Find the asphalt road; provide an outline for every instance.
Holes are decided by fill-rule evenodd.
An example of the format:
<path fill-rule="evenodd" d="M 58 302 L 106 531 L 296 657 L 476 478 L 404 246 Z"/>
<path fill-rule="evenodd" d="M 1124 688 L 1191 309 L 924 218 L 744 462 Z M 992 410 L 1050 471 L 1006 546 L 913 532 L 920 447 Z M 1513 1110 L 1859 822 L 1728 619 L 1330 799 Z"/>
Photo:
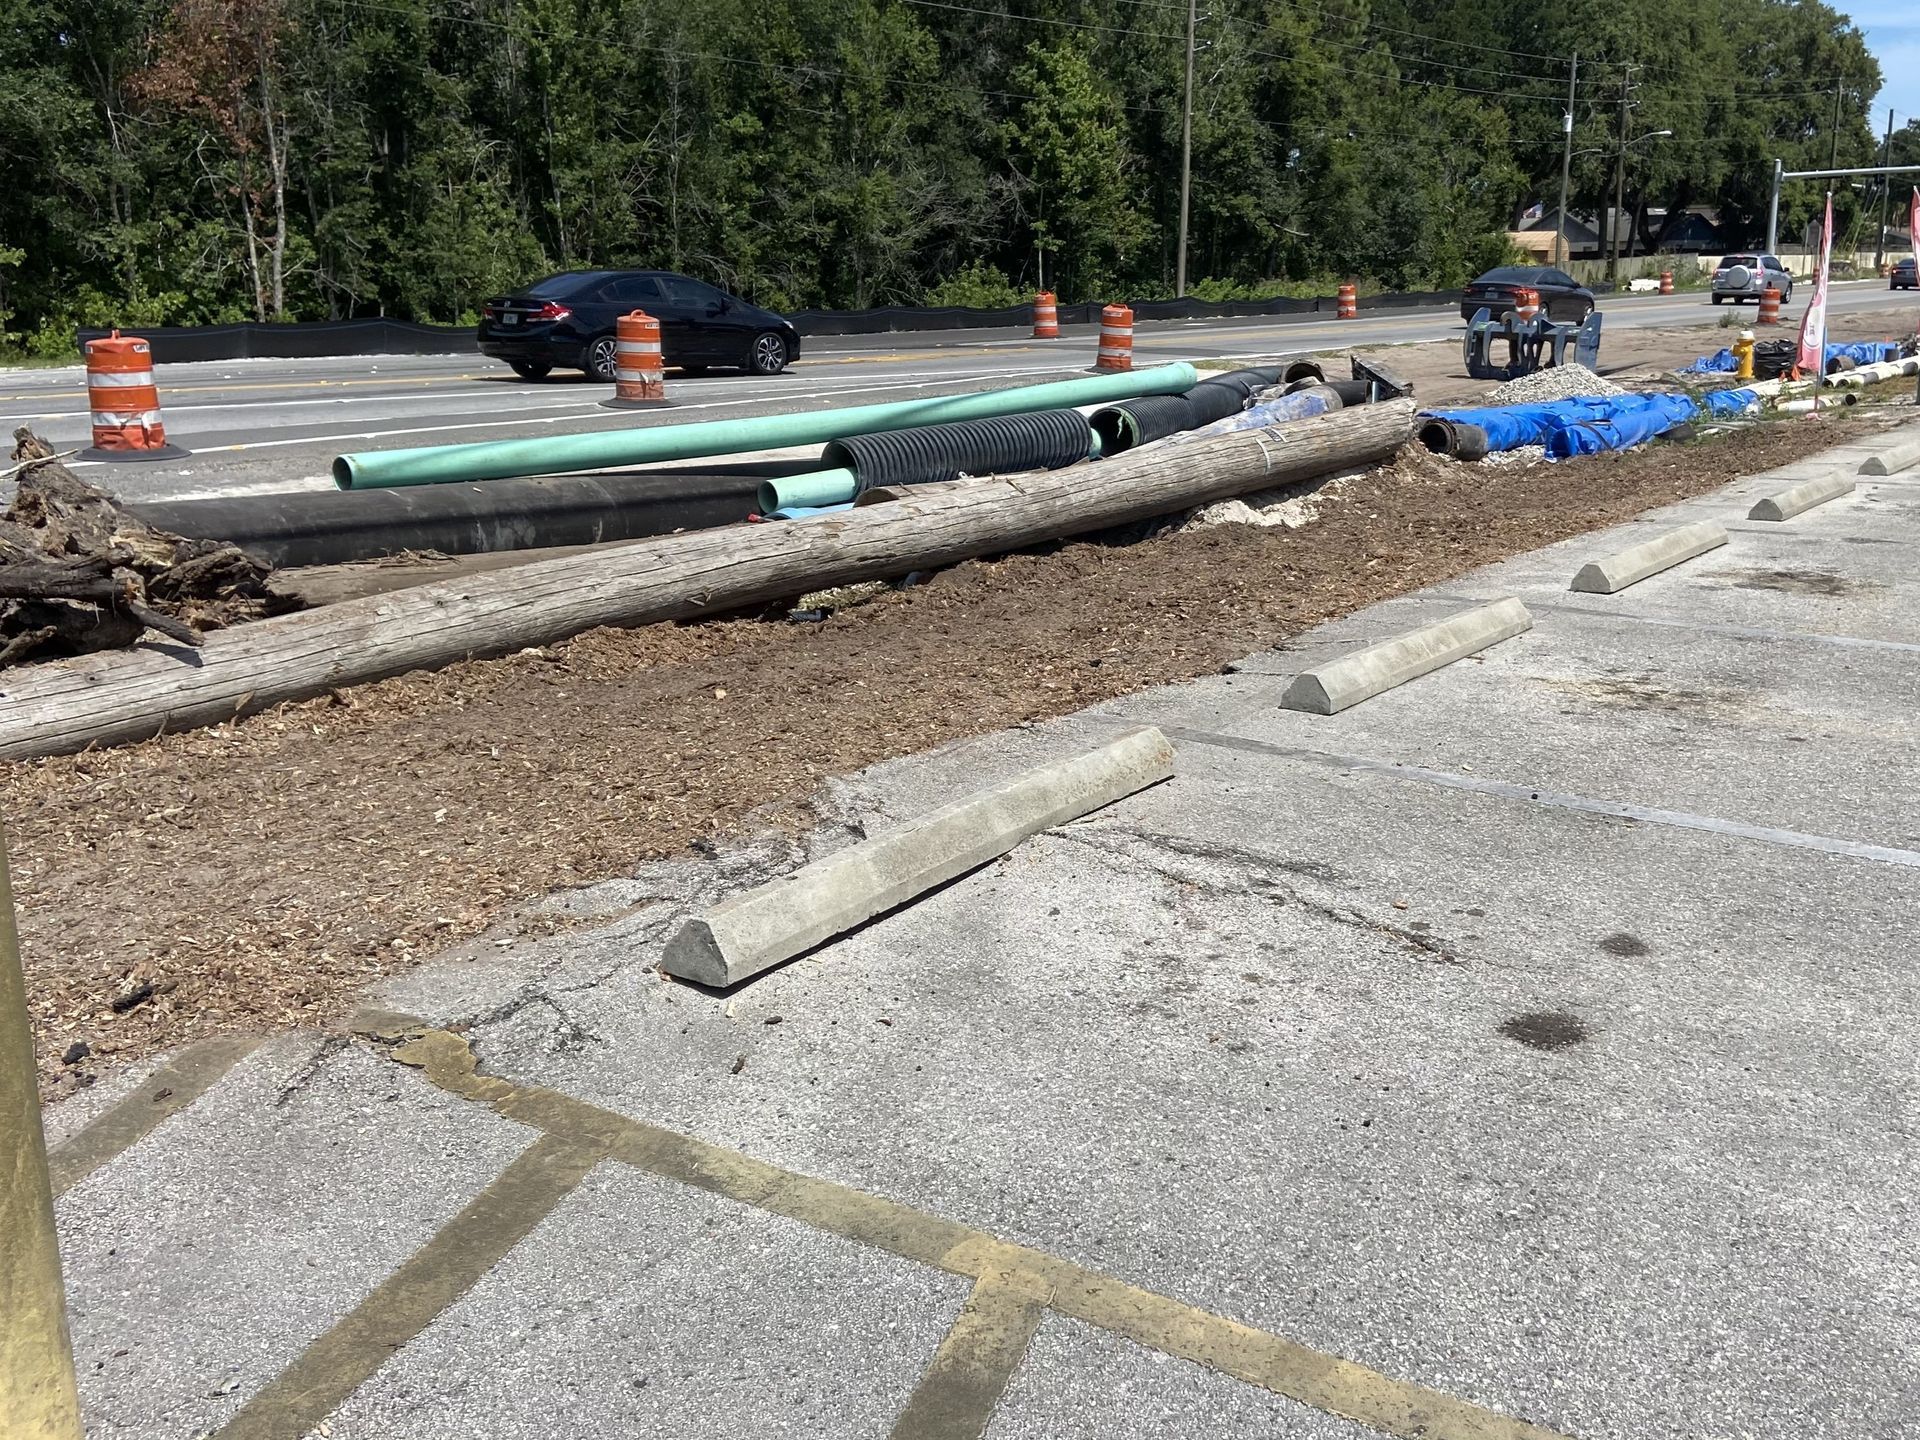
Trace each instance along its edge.
<path fill-rule="evenodd" d="M 203 1044 L 158 1073 L 116 1077 L 53 1110 L 63 1247 L 84 1406 L 94 1440 L 619 1436 L 756 1440 L 1238 1440 L 1737 1440 L 1920 1436 L 1914 922 L 1920 910 L 1918 478 L 1859 476 L 1858 490 L 1782 525 L 1747 520 L 1753 500 L 1821 469 L 1810 462 L 1357 611 L 1221 674 L 891 762 L 825 786 L 806 848 L 818 855 L 1147 722 L 1175 742 L 1177 773 L 721 995 L 653 970 L 680 917 L 791 865 L 785 834 L 551 897 L 558 933 L 482 938 L 379 986 L 371 1003 L 437 1028 L 403 1048 L 300 1031 L 238 1054 Z M 1279 707 L 1296 671 L 1504 595 L 1531 607 L 1534 629 L 1330 718 Z M 1567 592 L 1580 564 L 1695 520 L 1724 525 L 1729 544 L 1612 597 Z M 394 1015 L 355 1028 L 398 1039 Z"/>
<path fill-rule="evenodd" d="M 1091 364 L 1095 332 L 1069 326 L 1058 341 L 1038 342 L 1022 331 L 963 331 L 818 339 L 788 373 L 772 379 L 730 374 L 668 379 L 671 410 L 647 413 L 602 409 L 610 388 L 574 375 L 531 384 L 476 356 L 411 357 L 389 356 L 200 363 L 162 366 L 158 374 L 168 438 L 194 452 L 185 459 L 90 467 L 94 479 L 130 501 L 273 493 L 330 487 L 328 462 L 342 452 L 467 442 L 856 404 L 1059 377 Z M 1458 339 L 1462 325 L 1455 309 L 1367 312 L 1355 321 L 1260 318 L 1142 323 L 1136 328 L 1135 364 Z M 25 424 L 62 450 L 86 445 L 89 423 L 82 370 L 0 371 L 0 434 Z M 1602 309 L 1615 331 L 1709 323 L 1722 315 L 1703 295 L 1611 297 Z M 1885 303 L 1877 283 L 1836 286 L 1833 310 L 1865 310 Z"/>

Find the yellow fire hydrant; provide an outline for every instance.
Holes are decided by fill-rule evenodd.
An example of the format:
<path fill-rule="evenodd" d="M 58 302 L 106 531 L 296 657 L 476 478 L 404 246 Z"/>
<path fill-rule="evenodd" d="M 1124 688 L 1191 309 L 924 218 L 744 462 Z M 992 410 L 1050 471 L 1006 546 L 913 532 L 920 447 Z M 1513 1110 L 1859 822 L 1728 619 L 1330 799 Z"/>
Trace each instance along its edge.
<path fill-rule="evenodd" d="M 1749 329 L 1741 332 L 1731 347 L 1736 361 L 1736 378 L 1743 381 L 1752 380 L 1754 376 L 1754 359 L 1755 337 L 1753 330 Z"/>

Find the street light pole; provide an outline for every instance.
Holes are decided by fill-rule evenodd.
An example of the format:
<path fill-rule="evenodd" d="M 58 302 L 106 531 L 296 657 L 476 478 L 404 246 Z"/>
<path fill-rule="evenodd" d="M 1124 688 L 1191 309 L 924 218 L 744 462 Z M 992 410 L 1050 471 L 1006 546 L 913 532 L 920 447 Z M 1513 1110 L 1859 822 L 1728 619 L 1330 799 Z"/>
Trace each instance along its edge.
<path fill-rule="evenodd" d="M 1780 192 L 1783 176 L 1783 160 L 1775 157 L 1770 195 L 1767 232 L 1766 253 L 1778 255 L 1777 239 Z"/>
<path fill-rule="evenodd" d="M 1557 224 L 1559 244 L 1559 264 L 1566 265 L 1570 259 L 1566 233 L 1570 175 L 1577 82 L 1578 54 L 1576 50 L 1571 57 L 1567 107 L 1563 122 L 1564 144 Z"/>
<path fill-rule="evenodd" d="M 1882 177 L 1883 192 L 1876 243 L 1875 273 L 1884 266 L 1886 259 L 1885 239 L 1888 223 L 1891 192 L 1891 181 Z M 1883 168 L 1891 163 L 1891 141 L 1894 125 L 1894 111 L 1890 106 L 1881 162 Z"/>
<path fill-rule="evenodd" d="M 1188 0 L 1185 63 L 1185 85 L 1182 122 L 1182 162 L 1176 281 L 1176 297 L 1184 297 L 1186 290 L 1191 172 L 1191 145 L 1195 60 L 1195 41 L 1197 0 Z"/>

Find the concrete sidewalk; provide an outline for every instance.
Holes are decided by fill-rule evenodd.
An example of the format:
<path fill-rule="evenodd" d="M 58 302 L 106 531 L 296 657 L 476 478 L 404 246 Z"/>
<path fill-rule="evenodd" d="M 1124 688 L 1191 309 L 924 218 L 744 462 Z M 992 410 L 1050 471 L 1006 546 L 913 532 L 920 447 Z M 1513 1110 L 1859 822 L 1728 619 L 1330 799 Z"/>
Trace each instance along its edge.
<path fill-rule="evenodd" d="M 1920 1436 L 1916 918 L 1920 918 L 1920 473 L 1882 479 L 1782 525 L 1743 518 L 1794 468 L 1351 615 L 1221 676 L 878 767 L 829 787 L 820 828 L 553 899 L 559 934 L 494 936 L 381 987 L 353 1037 L 290 1034 L 100 1087 L 49 1117 L 69 1147 L 61 1214 L 82 1388 L 92 1435 L 117 1437 L 990 1436 L 1580 1437 L 1613 1440 Z M 1139 722 L 1160 724 L 1179 749 L 1176 778 L 1074 823 L 727 995 L 664 980 L 652 966 L 686 910 Z M 1278 708 L 1295 672 L 1364 644 L 1508 594 L 1532 608 L 1534 630 L 1330 718 Z M 1725 524 L 1731 543 L 1610 597 L 1567 592 L 1581 562 L 1697 519 Z"/>

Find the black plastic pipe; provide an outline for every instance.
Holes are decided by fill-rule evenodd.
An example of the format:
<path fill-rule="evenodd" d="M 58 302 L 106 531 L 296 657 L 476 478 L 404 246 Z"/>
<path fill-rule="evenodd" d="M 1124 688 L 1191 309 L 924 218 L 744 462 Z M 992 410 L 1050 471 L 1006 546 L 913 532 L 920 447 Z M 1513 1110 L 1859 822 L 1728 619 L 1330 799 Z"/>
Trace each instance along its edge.
<path fill-rule="evenodd" d="M 317 492 L 135 504 L 127 507 L 153 526 L 176 534 L 235 543 L 276 566 L 332 564 L 369 559 L 406 550 L 432 550 L 451 555 L 619 541 L 743 521 L 751 510 L 763 472 L 734 474 L 662 473 L 634 476 L 553 477 L 344 492 Z"/>
<path fill-rule="evenodd" d="M 1421 421 L 1415 437 L 1427 450 L 1467 462 L 1484 459 L 1490 448 L 1489 438 L 1484 428 L 1464 422 L 1438 417 L 1426 417 Z"/>
<path fill-rule="evenodd" d="M 1102 457 L 1109 457 L 1182 431 L 1195 428 L 1198 422 L 1190 391 L 1185 395 L 1144 397 L 1104 408 L 1094 413 L 1089 422 L 1100 441 Z"/>
<path fill-rule="evenodd" d="M 1073 410 L 1054 410 L 992 417 L 845 437 L 830 442 L 823 451 L 822 468 L 851 470 L 856 478 L 856 494 L 871 487 L 938 483 L 969 475 L 988 475 L 1063 467 L 1087 459 L 1093 442 L 1087 418 Z"/>
<path fill-rule="evenodd" d="M 1248 388 L 1237 381 L 1212 380 L 1196 385 L 1183 396 L 1193 416 L 1190 424 L 1180 428 L 1197 428 L 1238 413 L 1245 409 L 1257 387 Z"/>

